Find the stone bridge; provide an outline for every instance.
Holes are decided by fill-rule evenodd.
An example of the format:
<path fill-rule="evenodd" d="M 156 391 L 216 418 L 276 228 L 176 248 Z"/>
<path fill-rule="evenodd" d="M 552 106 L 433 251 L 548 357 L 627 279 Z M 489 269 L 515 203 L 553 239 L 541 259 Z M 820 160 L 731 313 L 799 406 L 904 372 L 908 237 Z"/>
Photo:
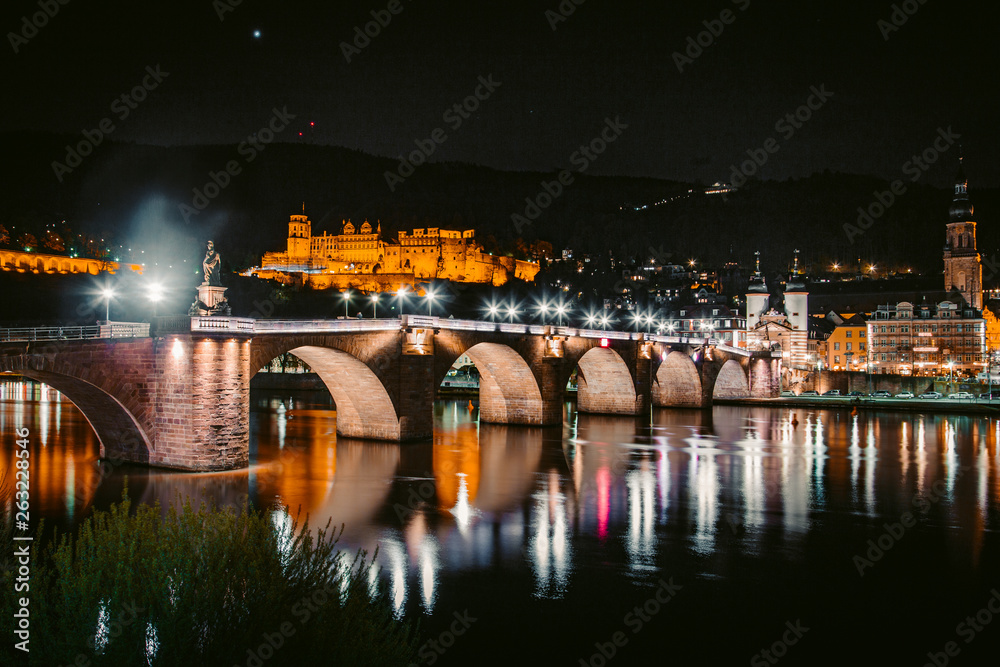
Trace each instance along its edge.
<path fill-rule="evenodd" d="M 565 387 L 576 369 L 580 412 L 648 416 L 652 406 L 707 408 L 714 398 L 767 397 L 778 395 L 781 361 L 770 352 L 752 353 L 709 339 L 535 325 L 497 323 L 404 315 L 401 319 L 281 321 L 223 317 L 159 318 L 148 337 L 40 340 L 0 338 L 0 370 L 50 384 L 77 405 L 93 427 L 101 443 L 101 456 L 151 465 L 191 470 L 220 470 L 247 466 L 249 455 L 249 387 L 251 377 L 281 353 L 292 353 L 310 366 L 328 387 L 337 408 L 337 433 L 348 437 L 402 441 L 432 436 L 435 392 L 459 355 L 468 354 L 480 372 L 480 419 L 487 423 L 539 425 L 562 423 Z"/>

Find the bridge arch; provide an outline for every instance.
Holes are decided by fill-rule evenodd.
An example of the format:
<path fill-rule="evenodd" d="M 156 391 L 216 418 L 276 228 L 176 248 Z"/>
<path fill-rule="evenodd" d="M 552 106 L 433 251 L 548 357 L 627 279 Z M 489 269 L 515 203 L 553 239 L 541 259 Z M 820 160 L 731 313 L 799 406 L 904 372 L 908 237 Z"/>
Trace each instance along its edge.
<path fill-rule="evenodd" d="M 489 423 L 518 424 L 541 424 L 543 419 L 543 403 L 540 389 L 529 365 L 519 353 L 507 345 L 489 342 L 481 342 L 470 347 L 464 351 L 476 366 L 480 374 L 480 420 Z"/>
<path fill-rule="evenodd" d="M 303 345 L 286 350 L 291 354 L 301 359 L 319 376 L 333 397 L 337 414 L 337 431 L 341 436 L 369 439 L 400 440 L 401 426 L 396 409 L 382 381 L 366 364 L 350 353 L 339 349 L 312 345 Z"/>
<path fill-rule="evenodd" d="M 634 380 L 627 364 L 616 351 L 605 347 L 593 347 L 581 356 L 577 363 L 577 381 L 578 385 L 577 400 L 577 407 L 580 412 L 592 412 L 608 414 L 636 414 L 637 406 L 637 397 Z"/>
<path fill-rule="evenodd" d="M 734 359 L 730 359 L 725 362 L 717 375 L 713 392 L 713 398 L 746 398 L 750 396 L 748 380 L 741 364 Z"/>
<path fill-rule="evenodd" d="M 703 392 L 702 381 L 697 367 L 689 355 L 677 350 L 669 352 L 657 370 L 655 378 L 655 404 L 659 406 L 674 407 L 688 407 L 699 408 L 703 406 Z"/>
<path fill-rule="evenodd" d="M 114 396 L 96 384 L 72 375 L 45 370 L 18 368 L 17 373 L 25 377 L 48 385 L 60 392 L 78 408 L 93 429 L 99 441 L 101 458 L 109 458 L 113 463 L 126 462 L 148 464 L 153 450 L 150 438 L 131 410 Z"/>

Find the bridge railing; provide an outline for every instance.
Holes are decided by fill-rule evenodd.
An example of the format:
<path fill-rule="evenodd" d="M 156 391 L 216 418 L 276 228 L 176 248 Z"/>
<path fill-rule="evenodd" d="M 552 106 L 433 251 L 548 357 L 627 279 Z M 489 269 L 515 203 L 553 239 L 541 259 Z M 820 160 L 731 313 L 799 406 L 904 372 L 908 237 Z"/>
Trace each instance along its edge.
<path fill-rule="evenodd" d="M 149 323 L 107 322 L 99 325 L 58 327 L 6 328 L 0 329 L 0 342 L 27 342 L 61 340 L 72 340 L 149 337 Z"/>

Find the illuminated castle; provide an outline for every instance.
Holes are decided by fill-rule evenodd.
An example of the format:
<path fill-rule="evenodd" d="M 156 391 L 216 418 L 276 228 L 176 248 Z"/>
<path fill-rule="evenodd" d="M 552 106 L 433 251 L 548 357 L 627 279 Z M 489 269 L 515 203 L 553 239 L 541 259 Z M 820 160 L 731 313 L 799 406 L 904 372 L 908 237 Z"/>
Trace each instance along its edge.
<path fill-rule="evenodd" d="M 265 252 L 260 268 L 251 270 L 251 274 L 285 283 L 299 283 L 315 288 L 353 288 L 371 291 L 384 291 L 394 289 L 403 284 L 412 284 L 436 279 L 502 285 L 512 278 L 532 281 L 540 268 L 537 263 L 488 254 L 474 239 L 474 230 L 453 231 L 436 228 L 416 229 L 411 233 L 399 231 L 397 243 L 382 241 L 380 223 L 374 229 L 366 220 L 358 229 L 349 221 L 342 222 L 341 234 L 313 236 L 311 222 L 305 214 L 290 217 L 286 252 Z"/>

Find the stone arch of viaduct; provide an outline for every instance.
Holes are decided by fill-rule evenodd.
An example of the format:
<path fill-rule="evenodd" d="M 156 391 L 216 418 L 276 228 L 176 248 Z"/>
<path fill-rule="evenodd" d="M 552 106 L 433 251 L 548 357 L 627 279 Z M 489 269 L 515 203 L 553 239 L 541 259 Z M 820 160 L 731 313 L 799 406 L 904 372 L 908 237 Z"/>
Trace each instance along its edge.
<path fill-rule="evenodd" d="M 551 334 L 388 327 L 384 330 L 329 333 L 168 334 L 142 339 L 66 341 L 0 345 L 0 369 L 50 384 L 79 407 L 98 435 L 102 456 L 123 461 L 194 470 L 219 470 L 245 466 L 249 458 L 249 379 L 278 355 L 288 352 L 301 358 L 322 378 L 337 404 L 337 432 L 349 437 L 391 440 L 417 439 L 432 435 L 434 393 L 458 356 L 468 354 L 480 371 L 480 417 L 484 422 L 538 425 L 562 423 L 565 386 L 575 369 L 578 381 L 578 409 L 582 412 L 630 415 L 647 414 L 651 406 L 707 407 L 713 398 L 773 395 L 778 385 L 774 360 L 728 354 L 718 350 L 645 341 L 638 337 L 604 339 Z"/>

